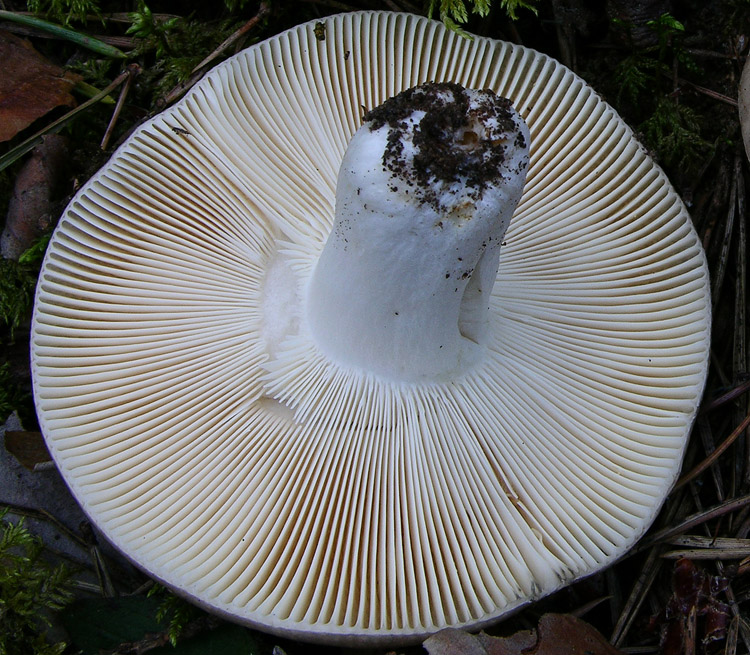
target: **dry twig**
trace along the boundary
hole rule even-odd
[[[248,21],[238,30],[216,48],[213,52],[194,68],[187,80],[179,84],[170,91],[162,100],[160,104],[164,106],[168,106],[181,97],[200,80],[205,73],[207,66],[229,48],[232,44],[245,35],[261,21],[270,11],[270,7],[267,3],[262,2],[256,15]]]

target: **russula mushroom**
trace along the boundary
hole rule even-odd
[[[363,11],[305,24],[250,48],[214,69],[183,101],[141,126],[70,203],[50,243],[38,286],[32,337],[32,366],[39,419],[51,453],[82,506],[110,541],[154,577],[205,607],[248,625],[304,640],[362,644],[411,642],[446,626],[478,627],[615,561],[646,531],[678,472],[707,371],[710,307],[705,258],[689,217],[673,188],[618,116],[580,79],[551,58],[521,47],[477,37],[471,42],[422,17]],[[351,230],[421,287],[429,269],[454,283],[437,313],[450,308],[450,330],[415,317],[395,273],[382,284],[370,251],[348,267],[346,204],[381,179],[405,193],[393,170],[377,170],[377,147],[392,132],[414,145],[415,119],[405,115],[396,129],[376,109],[352,145],[353,169],[371,170],[362,186],[338,172],[348,144],[362,124],[362,106],[372,109],[400,93],[433,80],[439,85],[419,92],[464,96],[451,83],[508,97],[529,127],[531,150],[525,186],[497,259],[497,243],[518,190],[491,178],[479,184],[480,202],[498,203],[498,216],[482,219],[488,242],[477,247],[472,225],[451,267],[426,238],[458,239],[461,210],[439,191],[421,247],[372,215]],[[473,143],[479,128],[452,133],[467,158],[493,157]],[[428,330],[425,343],[399,330],[403,318]],[[501,164],[523,168],[522,137]],[[442,358],[430,352],[435,335],[453,350]],[[353,298],[353,289],[363,281],[370,295]],[[514,134],[525,128],[508,108]],[[387,247],[371,241],[383,233]]]
[[[481,346],[487,330],[490,295],[496,279],[501,242],[522,192],[528,163],[528,128],[509,102],[488,91],[466,90],[455,84],[430,84],[406,90],[364,116],[365,123],[354,135],[344,155],[336,185],[335,222],[309,282],[305,306],[313,341],[333,362],[391,380],[433,382],[450,382],[479,363],[484,353]]]

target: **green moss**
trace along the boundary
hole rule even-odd
[[[237,20],[231,18],[207,22],[183,18],[174,18],[162,23],[154,17],[143,4],[137,18],[131,13],[131,17],[136,20],[129,31],[135,37],[138,55],[143,62],[143,71],[138,79],[138,88],[148,91],[150,97],[144,101],[153,109],[160,99],[180,83],[188,79],[195,67],[239,27]]]
[[[60,655],[66,648],[66,643],[49,643],[44,635],[45,624],[49,625],[48,612],[59,611],[73,599],[69,584],[69,571],[62,565],[49,565],[42,556],[43,547],[42,542],[25,528],[22,520],[16,523],[5,520],[6,512],[1,512],[0,517],[0,616],[0,652],[4,655]]]
[[[481,17],[485,17],[489,14],[491,7],[491,0],[471,0],[471,7],[467,7],[464,0],[429,0],[427,7],[427,14],[431,16],[437,13],[441,21],[449,28],[462,33],[461,25],[465,24],[469,18],[469,13],[477,14]],[[526,9],[536,13],[536,0],[499,0],[499,5],[513,21],[518,18],[517,13],[518,9]]]
[[[176,646],[178,640],[182,635],[189,623],[203,614],[201,610],[174,595],[161,585],[155,584],[149,591],[147,596],[150,598],[155,597],[159,599],[159,604],[156,613],[156,621],[167,625],[167,635],[172,646]]]
[[[11,260],[0,259],[0,331],[3,343],[12,343],[15,338],[15,333],[21,325],[28,321],[32,308],[38,268],[36,265],[16,262]]]
[[[639,126],[644,138],[657,152],[660,162],[666,166],[677,169],[691,169],[709,153],[714,146],[701,137],[700,119],[696,111],[684,104],[680,104],[669,98],[663,97],[658,99],[654,112]]]
[[[615,68],[614,75],[617,90],[616,101],[617,105],[627,104],[635,106],[642,102],[643,96],[649,94],[660,75],[668,73],[669,69],[665,64],[651,57],[641,53],[634,53],[621,60]]]
[[[638,47],[631,42],[629,53],[614,62],[606,63],[606,73],[602,71],[602,87],[620,113],[635,127],[644,143],[653,153],[658,161],[673,178],[686,178],[695,171],[712,151],[713,142],[704,136],[708,121],[695,107],[694,98],[683,98],[674,88],[675,76],[691,76],[702,73],[686,47],[687,29],[682,23],[669,14],[663,14],[647,23],[653,34],[652,45]],[[629,26],[620,22],[615,26],[620,34],[629,34]]]
[[[86,22],[87,16],[100,16],[100,8],[98,0],[27,0],[27,6],[29,11],[39,15],[43,15],[51,21],[60,23],[69,26],[71,22],[75,21]]]
[[[113,60],[104,58],[94,58],[88,57],[84,59],[74,59],[66,65],[67,69],[82,76],[83,80],[92,85],[100,88],[104,88],[111,82],[113,77],[112,73],[114,64]]]

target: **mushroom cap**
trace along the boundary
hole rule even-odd
[[[363,644],[412,642],[446,626],[478,627],[617,560],[649,527],[676,477],[706,377],[710,326],[708,277],[704,254],[686,209],[666,178],[616,113],[576,75],[552,59],[527,48],[479,37],[469,41],[424,18],[399,13],[361,12],[306,23],[250,48],[212,70],[183,101],[141,126],[71,201],[51,240],[38,285],[32,337],[32,367],[38,417],[52,455],[75,496],[104,535],[134,562],[177,592],[240,623],[303,640]],[[465,376],[446,384],[397,384],[331,365],[300,330],[299,300],[331,227],[338,165],[363,111],[406,88],[432,79],[489,89],[511,99],[528,124],[533,146],[525,191],[506,236],[491,306],[491,337],[484,360]]]

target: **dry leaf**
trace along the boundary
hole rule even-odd
[[[464,631],[456,629],[449,628],[444,629],[425,640],[423,644],[424,647],[430,655],[487,655],[487,651],[476,636]]]
[[[537,635],[536,631],[530,630],[524,630],[503,638],[493,637],[484,633],[480,633],[477,638],[483,645],[489,655],[517,655],[521,653],[532,652],[537,643]]]
[[[54,202],[68,175],[68,156],[67,139],[61,135],[49,134],[42,138],[42,143],[35,148],[18,173],[10,200],[4,228],[0,240],[0,254],[3,258],[16,260],[42,235],[48,231],[54,219],[55,206]]]
[[[37,52],[29,42],[0,29],[0,61],[2,61],[2,75],[0,75],[0,142],[10,139],[33,122],[58,106],[72,106],[76,103],[69,91],[80,78],[49,62]]]
[[[541,618],[536,631],[521,631],[509,637],[494,637],[481,633],[478,637],[459,630],[447,629],[436,634],[424,641],[424,647],[430,655],[621,655],[621,651],[617,650],[597,631],[587,623],[571,615],[561,614],[546,614]]]
[[[657,617],[656,621],[661,621],[661,652],[665,655],[678,655],[691,650],[697,652],[696,643],[700,642],[704,650],[713,642],[725,640],[731,617],[730,606],[721,599],[728,586],[728,579],[718,576],[714,576],[694,564],[690,559],[682,558],[675,563],[672,580],[672,594],[662,616]]]
[[[615,648],[596,630],[586,622],[571,615],[561,614],[546,614],[540,620],[538,631],[539,642],[536,649],[528,650],[529,655],[621,655],[621,651]],[[491,651],[489,655],[496,655]]]
[[[10,453],[26,468],[33,471],[38,467],[52,461],[51,457],[47,449],[41,432],[17,431],[6,431],[5,436],[5,448]]]

